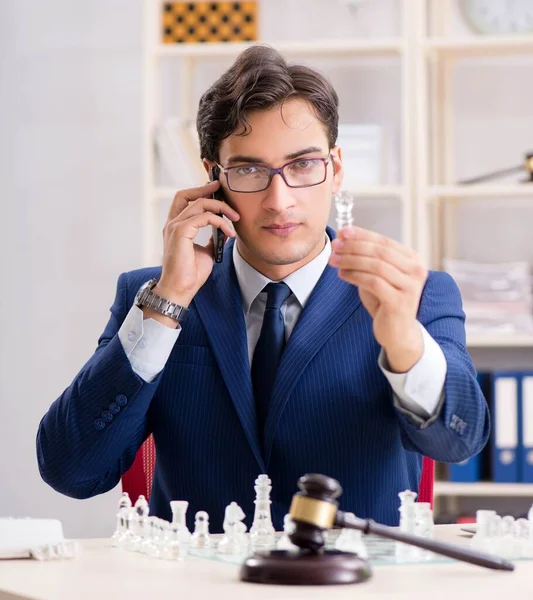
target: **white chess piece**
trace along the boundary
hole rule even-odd
[[[116,514],[116,528],[111,538],[113,547],[120,547],[123,538],[126,532],[127,511],[132,508],[132,503],[128,493],[127,492],[123,492],[119,501],[118,510]]]
[[[225,508],[225,516],[223,524],[224,535],[218,545],[217,552],[221,555],[237,555],[246,553],[248,549],[246,534],[246,525],[241,521],[246,517],[241,508],[236,502],[233,502]]]
[[[499,551],[499,555],[505,558],[512,558],[516,557],[518,544],[516,543],[515,534],[515,518],[510,515],[502,517],[500,546]]]
[[[335,549],[356,554],[363,559],[368,559],[368,552],[365,544],[362,538],[362,532],[358,530],[343,528],[335,543]],[[354,513],[345,513],[349,516],[355,519]]]
[[[493,552],[492,529],[492,520],[495,515],[496,517],[496,512],[492,510],[478,510],[476,513],[476,531],[470,542],[471,547],[477,550],[490,553]]]
[[[256,480],[254,488],[256,492],[254,520],[250,532],[250,542],[253,549],[266,549],[275,546],[275,531],[271,517],[271,506],[270,494],[272,487],[270,478],[265,474],[260,474]]]
[[[284,516],[283,529],[284,531],[277,543],[277,549],[282,550],[299,550],[298,546],[297,546],[291,542],[289,536],[294,530],[294,523],[289,513]]]
[[[416,525],[416,515],[415,502],[417,494],[410,490],[406,490],[398,494],[401,504],[399,508],[400,516],[399,530],[414,536]],[[395,542],[396,559],[399,563],[416,559],[417,551],[415,547],[399,542]]]
[[[414,535],[425,538],[432,539],[434,534],[434,526],[433,513],[430,503],[425,503],[420,502],[414,503],[415,513],[415,526]],[[433,558],[433,553],[427,550],[415,547],[413,554],[418,556],[419,560],[429,560]]]
[[[351,226],[353,223],[353,216],[352,212],[353,210],[354,198],[350,192],[342,190],[333,196],[334,203],[336,211],[336,218],[337,230],[347,226]]]
[[[179,560],[185,558],[189,551],[191,534],[186,525],[186,514],[188,506],[188,501],[171,501],[170,503],[172,514],[172,521],[165,529],[163,537],[163,557],[173,560]]]
[[[132,535],[129,539],[127,549],[131,551],[139,551],[142,543],[147,534],[147,520],[149,513],[149,505],[144,495],[139,495],[131,513],[130,526]]]
[[[198,511],[195,515],[195,528],[191,538],[191,547],[200,550],[211,550],[213,545],[209,530],[209,516],[207,512],[203,511]]]

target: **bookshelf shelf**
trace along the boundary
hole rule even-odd
[[[442,481],[436,481],[434,485],[434,497],[445,496],[465,496],[473,497],[477,496],[484,497],[504,497],[508,496],[517,497],[533,497],[533,484],[525,483],[503,483],[485,482],[461,483]]]
[[[531,197],[533,200],[533,184],[518,184],[514,185],[452,185],[430,186],[425,193],[426,197],[431,200],[437,198],[478,198],[501,197]]]
[[[427,38],[424,45],[427,52],[456,57],[483,56],[489,56],[509,54],[527,54],[533,52],[533,35],[521,35],[511,36],[504,35],[500,36],[487,36],[467,38],[463,39],[459,38]]]
[[[331,39],[289,42],[263,41],[262,43],[273,46],[286,56],[331,56],[354,55],[401,55],[404,46],[401,39],[391,38],[383,39]],[[173,45],[169,44],[158,44],[155,49],[155,55],[160,56],[197,59],[233,58],[253,44],[248,42],[232,42],[230,43],[202,43],[180,44]]]

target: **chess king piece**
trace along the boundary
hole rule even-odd
[[[254,519],[250,532],[250,541],[252,548],[257,549],[270,548],[275,546],[275,530],[272,522],[270,504],[271,506],[270,493],[272,489],[271,481],[267,474],[260,474],[255,482],[255,488],[256,494]]]
[[[298,483],[300,490],[293,498],[289,513],[294,523],[294,529],[289,535],[290,541],[301,549],[296,552],[283,550],[257,551],[245,560],[240,569],[240,579],[249,582],[268,584],[303,585],[346,584],[366,581],[373,574],[369,563],[354,553],[325,549],[324,531],[336,526],[359,530],[366,534],[371,534],[405,543],[449,557],[489,568],[510,571],[514,570],[514,565],[502,559],[458,546],[412,535],[367,519],[358,518],[338,510],[337,499],[342,492],[341,485],[334,479],[320,474],[310,474],[301,477]]]

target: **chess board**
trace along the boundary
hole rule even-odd
[[[257,2],[253,0],[248,0],[241,2],[229,2],[225,1],[211,2],[207,1],[185,2],[181,1],[164,3],[162,15],[162,42],[166,44],[185,43],[220,42],[251,41],[257,40],[257,17],[258,9]]]
[[[396,542],[375,535],[362,536],[368,553],[368,560],[371,566],[430,564],[456,562],[452,559],[444,556],[431,553],[427,553],[424,557],[416,552],[416,551],[409,556],[402,555],[400,558],[396,551]],[[217,554],[215,549],[208,551],[191,549],[190,554],[197,557],[219,561],[238,565],[242,564],[248,555],[232,555],[225,556]],[[330,533],[326,547],[333,549],[336,538],[339,534],[335,531]]]
[[[372,535],[365,535],[363,539],[368,555],[368,561],[371,566],[390,566],[432,564],[459,562],[455,559],[429,552],[425,553],[411,546],[402,548],[408,548],[406,552],[398,554],[395,541]],[[190,549],[190,555],[198,557],[236,565],[241,565],[252,552],[236,556],[223,556],[216,553],[217,538],[223,536],[213,536],[215,540],[215,548],[208,552],[195,549]],[[333,549],[338,533],[337,529],[329,532],[326,548]],[[533,557],[518,556],[514,557],[506,557],[502,557],[513,562],[532,561]],[[277,532],[277,539],[283,534]]]

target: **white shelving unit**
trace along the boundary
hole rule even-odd
[[[458,59],[475,57],[480,58],[516,55],[533,55],[533,35],[499,36],[472,35],[460,37],[452,36],[450,30],[452,3],[448,0],[417,0],[416,23],[416,34],[417,44],[420,49],[415,58],[416,66],[416,103],[418,116],[415,120],[417,153],[415,229],[418,250],[429,267],[441,268],[443,245],[447,248],[447,255],[451,256],[454,243],[453,226],[457,204],[465,199],[519,198],[525,201],[533,200],[533,185],[502,184],[454,185],[454,165],[453,138],[454,134],[453,69]],[[466,341],[471,348],[516,348],[533,347],[533,335],[470,335]]]
[[[402,9],[401,37],[395,38],[338,40],[334,39],[313,40],[309,42],[279,42],[264,39],[291,60],[315,58],[336,60],[342,57],[398,57],[401,67],[401,116],[403,127],[401,145],[402,162],[401,183],[397,185],[366,186],[355,190],[359,197],[372,199],[393,198],[401,202],[401,235],[403,242],[417,249],[428,266],[440,268],[439,239],[449,235],[449,226],[453,221],[453,205],[465,199],[509,196],[533,200],[533,185],[482,185],[460,186],[453,183],[453,156],[451,140],[453,135],[452,69],[457,58],[533,54],[533,36],[487,36],[451,37],[445,25],[450,21],[450,2],[438,0],[400,0]],[[196,112],[191,93],[196,73],[209,60],[221,58],[232,59],[251,44],[247,43],[226,43],[170,45],[160,43],[160,12],[163,2],[159,0],[145,0],[144,81],[143,125],[144,139],[144,190],[143,195],[144,261],[146,265],[159,263],[161,240],[160,214],[161,202],[168,201],[174,196],[176,189],[157,186],[154,150],[154,130],[162,115],[161,86],[159,71],[161,59],[181,61],[179,116],[192,120]],[[435,482],[435,497],[479,496],[533,496],[533,485],[470,484]],[[468,345],[473,348],[533,348],[533,336],[518,335],[508,336],[469,336]],[[441,222],[437,221],[430,211],[431,205],[448,207]]]

